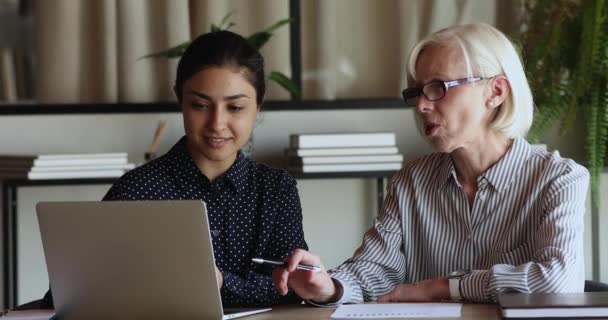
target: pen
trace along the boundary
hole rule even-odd
[[[280,267],[287,267],[288,265],[286,262],[280,261],[271,260],[259,258],[252,258],[252,262],[259,264],[263,264]],[[295,269],[311,271],[317,273],[321,271],[320,267],[304,264],[298,264]]]

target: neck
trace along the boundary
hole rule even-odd
[[[477,185],[477,179],[487,170],[500,160],[508,151],[512,144],[512,140],[509,139],[502,134],[494,132],[487,135],[474,141],[469,142],[466,146],[455,150],[451,154],[455,167],[459,182],[464,185]]]
[[[220,176],[226,172],[232,166],[236,159],[237,154],[236,153],[232,156],[230,158],[219,161],[214,161],[207,158],[203,155],[197,154],[195,150],[188,145],[188,150],[192,157],[195,163],[201,172],[211,181],[213,181]]]

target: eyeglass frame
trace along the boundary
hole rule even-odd
[[[435,80],[430,81],[419,87],[413,87],[407,88],[402,91],[402,97],[407,105],[412,107],[416,106],[414,101],[414,105],[410,105],[406,97],[406,93],[412,91],[417,90],[417,94],[413,97],[417,99],[421,94],[429,101],[437,101],[443,98],[447,93],[449,88],[466,84],[478,82],[484,80],[494,78],[492,77],[483,77],[479,76],[477,77],[470,77],[447,81]],[[432,83],[443,83],[444,92],[442,96],[436,99],[429,99],[424,92],[424,87]]]

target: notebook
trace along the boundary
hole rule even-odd
[[[269,310],[265,309],[232,310],[234,314],[227,314],[223,308],[215,274],[215,264],[205,205],[199,200],[179,201],[42,202],[36,206],[44,252],[57,316],[60,320],[131,319],[165,320],[170,319],[228,319]]]
[[[375,319],[398,318],[460,318],[462,305],[458,303],[389,303],[383,304],[369,303],[367,304],[362,304],[340,305],[331,316],[332,319]]]
[[[526,318],[536,318],[540,319],[551,318],[567,318],[571,317],[582,318],[595,318],[608,317],[608,292],[590,292],[588,293],[535,293],[531,294],[515,293],[507,293],[499,294],[498,298],[498,302],[501,308],[503,318],[511,319]]]

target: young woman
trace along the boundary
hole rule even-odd
[[[409,163],[392,178],[384,205],[384,213],[365,236],[362,245],[349,260],[333,270],[316,274],[294,269],[297,263],[320,264],[318,257],[304,250],[298,250],[288,258],[289,268],[274,270],[276,288],[284,294],[290,286],[303,298],[322,303],[348,303],[375,300],[382,302],[397,301],[427,301],[449,299],[483,302],[493,301],[499,292],[581,292],[584,285],[582,231],[589,177],[587,170],[573,161],[561,157],[557,151],[550,152],[530,146],[524,137],[532,122],[533,100],[517,51],[505,35],[493,27],[483,24],[472,24],[444,29],[424,39],[415,46],[410,56],[408,69],[416,85],[403,91],[405,101],[417,111],[421,131],[437,152]]]
[[[250,259],[257,257],[282,260],[297,248],[308,249],[303,236],[301,207],[295,180],[284,171],[256,163],[240,151],[250,138],[256,117],[261,107],[265,92],[264,59],[243,37],[227,30],[203,35],[194,40],[184,53],[179,62],[174,90],[182,110],[186,135],[165,155],[127,173],[111,187],[103,200],[165,200],[200,199],[206,202],[212,236],[218,281],[224,307],[268,306],[280,303],[301,301],[295,296],[285,298],[280,296],[272,285],[271,271],[254,265]],[[50,291],[45,297],[45,307],[52,305]]]

